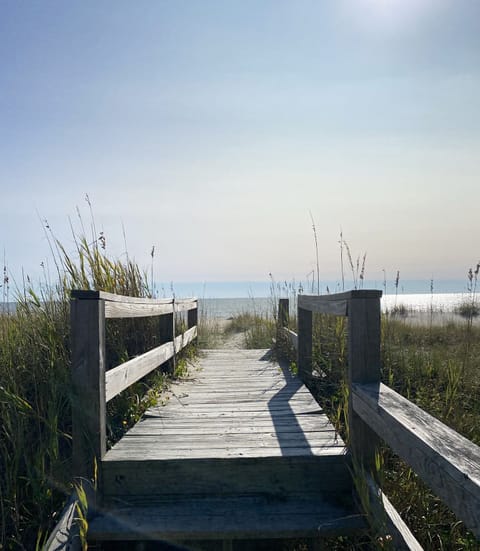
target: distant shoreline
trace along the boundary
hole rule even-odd
[[[205,299],[262,298],[269,298],[274,294],[278,296],[289,296],[297,293],[301,288],[302,294],[316,294],[317,288],[311,281],[285,281],[268,280],[264,281],[200,282],[182,282],[167,284],[157,283],[154,288],[159,297],[170,297],[173,291],[177,297],[185,297],[194,296]],[[390,295],[431,294],[432,280],[422,279],[399,281],[397,289],[393,280],[384,281],[365,279],[362,286],[365,289],[377,289],[383,291],[384,295]],[[467,279],[433,280],[433,294],[467,293]],[[336,280],[321,281],[320,294],[341,292],[345,290],[353,289],[355,285],[352,280],[345,280],[344,284]]]
[[[471,295],[465,292],[457,293],[430,293],[388,294],[381,297],[382,312],[390,312],[393,317],[399,318],[420,319],[433,314],[439,318],[445,320],[447,316],[456,321],[466,319],[455,313],[456,307],[463,303],[471,300]],[[199,298],[200,312],[213,318],[226,319],[244,312],[252,312],[261,315],[269,315],[274,309],[276,301],[280,298],[287,297],[286,293],[279,293],[275,296],[225,297]],[[11,301],[7,303],[0,303],[0,313],[14,313],[16,309],[16,301]],[[297,294],[292,292],[289,296],[292,310],[296,307],[294,298]]]

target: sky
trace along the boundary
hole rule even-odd
[[[11,276],[18,279],[22,269],[35,279],[50,253],[46,233],[52,231],[69,251],[74,249],[70,226],[80,232],[79,211],[87,229],[91,226],[90,202],[97,232],[104,231],[108,253],[119,258],[127,254],[150,271],[151,251],[155,246],[154,269],[156,281],[250,281],[303,279],[317,267],[312,218],[317,236],[321,280],[340,278],[340,231],[355,258],[366,253],[366,276],[370,279],[394,278],[398,269],[404,279],[461,279],[480,258],[478,213],[480,190],[480,5],[476,0],[246,0],[40,1],[0,0],[0,251]]]

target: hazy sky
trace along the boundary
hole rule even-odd
[[[73,246],[68,227],[70,216],[76,226],[76,206],[81,208],[87,225],[89,217],[85,194],[91,199],[98,229],[104,230],[109,251],[118,256],[124,252],[123,223],[129,252],[143,266],[149,266],[151,247],[156,246],[155,276],[160,281],[262,280],[272,273],[278,279],[304,278],[314,267],[315,257],[309,210],[317,223],[321,278],[340,278],[339,234],[341,229],[355,256],[367,252],[367,278],[382,278],[382,269],[393,275],[398,268],[404,278],[461,278],[479,258],[480,132],[480,1],[462,0],[207,1],[36,1],[0,0],[0,246],[12,273],[38,273],[48,250],[40,219],[46,219],[67,248]]]

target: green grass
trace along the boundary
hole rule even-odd
[[[245,344],[245,348],[250,349],[260,349],[272,347],[274,339],[276,335],[276,322],[274,318],[266,314],[260,314],[253,312],[243,312],[235,316],[230,321],[225,330],[225,334],[238,333],[244,333]]]
[[[480,444],[480,365],[478,360],[480,351],[480,328],[465,324],[450,324],[446,326],[413,326],[385,319],[383,326],[382,348],[383,356],[383,381],[422,408],[476,444]],[[475,539],[436,496],[424,485],[406,464],[386,449],[384,461],[385,491],[425,549],[479,549],[479,544]]]
[[[66,497],[73,489],[71,477],[71,437],[69,295],[71,289],[93,289],[132,296],[151,296],[146,274],[132,261],[108,258],[101,238],[90,241],[83,235],[75,238],[75,251],[70,253],[48,232],[56,274],[52,284],[50,275],[35,289],[27,279],[23,288],[16,291],[17,309],[15,314],[0,314],[0,473],[0,549],[34,549],[37,540],[43,541],[55,523]],[[108,404],[108,442],[115,442],[141,415],[144,410],[157,401],[172,375],[157,372],[132,386]],[[106,329],[107,366],[112,367],[158,344],[155,330],[156,318],[107,320]],[[182,375],[186,368],[186,358],[177,360],[175,376]]]
[[[414,326],[386,315],[382,320],[382,381],[389,386],[476,444],[480,443],[480,329],[471,323],[451,324],[444,326]],[[479,549],[479,544],[475,539],[436,496],[423,484],[408,466],[385,447],[382,451],[384,490],[425,549]],[[331,420],[342,435],[347,440],[345,385],[347,364],[346,349],[346,319],[314,314],[314,345],[313,352],[314,368],[323,374],[311,388],[325,408]],[[372,542],[378,541],[372,537]]]
[[[480,314],[480,308],[477,303],[471,301],[467,301],[460,304],[454,311],[463,317],[466,318],[478,317]]]

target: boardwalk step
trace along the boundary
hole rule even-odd
[[[255,497],[244,497],[232,499],[220,498],[196,499],[187,499],[175,502],[153,503],[115,509],[95,517],[89,522],[89,539],[93,541],[136,540],[160,540],[173,541],[201,539],[274,538],[314,537],[349,533],[365,527],[363,517],[350,507],[325,502],[319,499],[273,500]]]
[[[286,497],[294,495],[329,495],[348,494],[351,489],[351,477],[348,467],[349,457],[336,453],[331,455],[288,457],[284,456],[270,457],[215,459],[187,459],[179,460],[107,462],[103,464],[103,494],[107,502],[132,502],[136,497],[142,499],[146,496],[233,496],[254,494]]]
[[[142,421],[132,428],[101,460],[101,494],[105,511],[90,523],[90,539],[163,539],[172,540],[257,538],[311,536],[330,533],[341,534],[358,525],[359,518],[346,504],[352,496],[352,482],[345,445],[319,405],[299,379],[293,376],[288,367],[271,360],[265,350],[208,351],[200,360],[197,369],[191,371],[190,380],[172,386],[165,404],[150,408]]]

